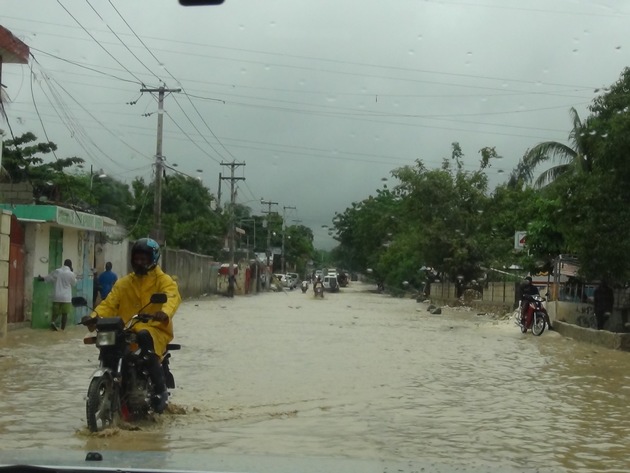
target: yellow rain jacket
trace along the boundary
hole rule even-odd
[[[153,314],[161,310],[169,316],[168,324],[155,321],[144,323],[140,322],[135,324],[132,329],[135,333],[147,329],[153,338],[156,355],[163,356],[167,345],[173,338],[173,317],[181,301],[181,297],[176,282],[168,275],[162,271],[158,265],[143,276],[131,273],[117,281],[108,296],[94,310],[91,316],[110,317],[120,316],[125,324],[142,309],[142,313]],[[165,293],[169,299],[163,304],[150,304],[143,309],[149,302],[151,295],[155,293]]]

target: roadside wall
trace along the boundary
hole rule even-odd
[[[556,321],[553,325],[555,330],[564,336],[571,338],[575,340],[590,343],[607,348],[626,351],[630,351],[630,334],[610,332],[605,330],[599,330],[577,326],[573,324],[560,321]]]
[[[0,339],[6,336],[8,325],[8,308],[9,274],[10,246],[11,212],[3,210],[0,214]]]
[[[197,254],[185,250],[167,249],[163,251],[161,260],[162,268],[170,275],[176,278],[182,298],[198,297],[205,294],[213,294],[217,292],[216,277],[216,268],[213,272],[213,258],[209,256]]]
[[[500,312],[511,312],[516,305],[516,284],[508,282],[496,282],[490,283],[480,291],[472,290],[474,291],[466,290],[462,298],[457,298],[457,285],[450,282],[445,282],[441,283],[432,283],[430,287],[430,299],[432,303],[455,306],[460,305],[467,305],[483,311]]]

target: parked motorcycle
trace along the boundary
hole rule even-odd
[[[305,279],[301,284],[301,289],[302,293],[306,293],[308,289],[309,286],[307,281]]]
[[[547,312],[543,304],[546,299],[538,295],[528,295],[523,298],[523,304],[527,304],[525,315],[522,317],[522,311],[519,309],[515,319],[516,324],[521,328],[522,333],[526,333],[529,328],[535,336],[540,336],[544,331],[547,326],[551,328],[550,320]]]
[[[130,421],[142,419],[154,410],[155,391],[148,373],[147,362],[136,343],[136,334],[130,330],[137,323],[152,320],[153,315],[141,313],[148,305],[139,310],[138,314],[133,316],[126,325],[120,317],[96,318],[96,335],[84,339],[84,344],[95,344],[99,351],[100,366],[92,375],[87,394],[86,409],[87,424],[90,431],[95,432],[114,426],[119,420]],[[179,350],[182,346],[175,344],[168,344],[162,362],[167,388],[171,389],[175,387],[174,378],[169,368],[170,350]],[[166,294],[152,294],[149,304],[164,304],[167,299]],[[74,306],[87,306],[86,300],[80,296],[71,300]],[[86,320],[83,325],[90,325]]]

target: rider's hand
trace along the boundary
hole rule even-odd
[[[86,326],[90,331],[94,331],[95,327],[96,329],[97,318],[87,315],[82,317],[80,323]]]
[[[169,318],[167,314],[166,313],[162,311],[158,311],[153,315],[153,319],[156,321],[163,323],[167,323],[169,322]]]

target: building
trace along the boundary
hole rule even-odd
[[[95,245],[98,240],[101,249],[106,248],[102,244],[107,234],[107,225],[111,226],[113,221],[103,217],[53,205],[0,204],[0,208],[12,213],[10,238],[12,249],[8,267],[21,267],[22,275],[16,274],[10,282],[16,287],[9,292],[9,305],[18,303],[16,299],[23,298],[23,312],[10,316],[11,324],[36,328],[46,328],[50,326],[52,306],[53,285],[37,280],[37,276],[44,275],[61,266],[65,259],[71,259],[78,280],[75,290],[75,295],[85,297],[91,307],[93,300],[94,291]],[[87,309],[76,310],[68,323],[77,323]],[[125,248],[125,259],[127,245],[121,244],[120,248]],[[22,281],[14,280],[22,276]]]

